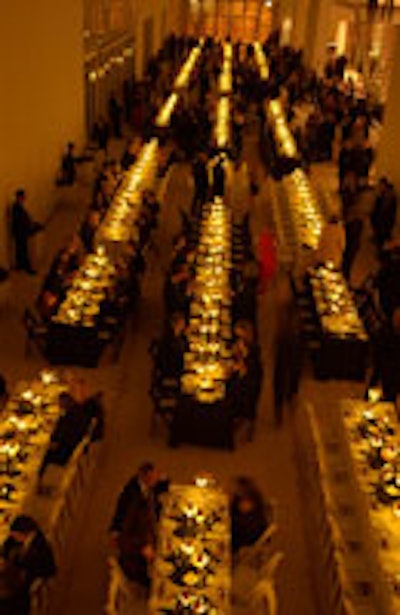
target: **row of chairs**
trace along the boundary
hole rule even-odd
[[[282,551],[276,551],[273,555],[263,560],[261,567],[257,565],[257,581],[249,594],[233,595],[233,604],[248,613],[256,613],[262,615],[278,615],[278,600],[276,588],[276,572],[284,557]],[[140,595],[140,590],[126,578],[117,561],[114,557],[110,557],[108,561],[109,576],[106,609],[106,615],[130,615],[138,610],[138,602],[141,598],[144,606],[146,597]],[[249,562],[250,566],[259,561],[256,557]],[[271,535],[267,538],[269,543]]]
[[[57,587],[62,584],[62,579],[70,564],[72,547],[74,543],[70,539],[72,529],[75,525],[84,496],[90,485],[97,466],[101,445],[97,442],[92,442],[92,435],[93,423],[88,433],[78,446],[61,476],[54,499],[51,497],[49,504],[51,508],[50,516],[46,530],[51,545],[53,549],[57,565],[57,575],[52,579],[36,582],[31,589],[31,609],[32,615],[50,615],[54,610],[54,604],[57,593]]]
[[[310,534],[310,545],[313,550],[313,561],[318,562],[315,571],[321,611],[324,615],[371,615],[377,612],[373,578],[369,569],[366,551],[354,496],[354,487],[346,466],[346,455],[340,446],[339,440],[334,437],[324,442],[312,404],[305,404],[301,411],[301,424],[298,430],[298,438],[302,437],[302,445],[299,458],[301,475],[305,483],[305,495],[308,508],[307,512],[308,530]]]

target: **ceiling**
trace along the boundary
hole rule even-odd
[[[252,41],[256,39],[262,39],[267,37],[271,28],[271,3],[267,0],[190,0],[190,6],[189,29],[190,33],[198,36],[205,35],[211,35],[223,38],[230,36],[233,40]]]

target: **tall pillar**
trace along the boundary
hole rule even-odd
[[[398,192],[400,192],[400,167],[399,163],[400,151],[400,120],[399,111],[400,89],[400,26],[394,26],[395,30],[395,42],[393,54],[393,65],[385,111],[383,126],[378,149],[376,164],[377,176],[387,176],[389,180],[393,182]]]

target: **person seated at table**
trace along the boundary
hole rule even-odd
[[[47,289],[42,292],[39,296],[37,300],[37,310],[44,323],[50,321],[52,317],[56,314],[60,302],[61,292],[58,296],[55,292]]]
[[[104,434],[104,417],[103,392],[99,391],[95,393],[90,392],[87,382],[84,378],[70,372],[66,372],[63,379],[68,386],[70,396],[77,404],[81,405],[82,409],[83,420],[87,427],[87,430],[92,427],[91,434],[91,440],[96,441],[102,438]]]
[[[112,158],[109,162],[108,169],[108,176],[112,183],[114,191],[115,190],[122,176],[122,170],[123,172],[121,165],[117,160],[113,159]]]
[[[265,503],[263,496],[251,479],[244,477],[240,477],[236,479],[231,501],[232,541],[232,550],[235,554],[241,547],[253,545],[257,541],[272,522],[273,513],[271,505]]]
[[[183,370],[184,354],[187,346],[186,337],[186,323],[184,314],[177,312],[172,315],[171,322],[167,329],[167,331],[162,343],[162,348],[158,358],[161,363],[160,368],[163,376],[168,377],[179,378]]]
[[[39,579],[48,579],[56,574],[56,565],[51,547],[34,519],[26,515],[20,515],[15,518],[10,527],[10,533],[2,547],[3,562],[0,572],[0,613],[16,615],[28,615],[30,611],[30,590],[34,582]]]
[[[93,420],[97,423],[103,422],[103,413],[101,405],[101,398],[79,403],[68,393],[61,393],[59,402],[62,412],[52,435],[50,445],[38,472],[38,489],[41,490],[43,477],[47,468],[51,464],[65,466],[68,462],[77,446],[87,434]],[[100,434],[102,435],[103,428],[100,428]]]
[[[86,251],[90,253],[94,251],[94,240],[97,229],[100,223],[101,218],[99,212],[94,210],[90,210],[83,223],[80,230],[80,237],[82,241]]]
[[[136,153],[136,149],[133,143],[128,141],[124,152],[121,159],[121,166],[124,171],[128,170],[136,161],[137,158]]]
[[[139,244],[141,248],[144,248],[149,240],[152,228],[152,217],[149,210],[142,206],[137,223],[138,228],[139,232]]]
[[[145,206],[150,212],[154,219],[158,216],[160,209],[160,204],[157,199],[155,192],[151,190],[145,190],[143,193],[143,201]]]
[[[242,319],[255,320],[257,303],[257,293],[259,278],[259,273],[258,266],[255,259],[244,264],[243,270],[240,275],[233,279],[233,286],[235,293],[233,308],[234,313],[237,318]]]
[[[42,292],[48,291],[57,296],[60,301],[63,296],[70,283],[74,273],[79,267],[82,260],[80,242],[76,235],[66,247],[59,251],[53,262],[49,272],[44,281]]]
[[[189,248],[187,238],[185,234],[181,234],[174,238],[173,247],[173,251],[171,263],[171,272],[173,273],[177,271],[177,269],[186,263],[186,258],[187,252]]]
[[[185,313],[188,305],[187,287],[191,278],[189,266],[185,263],[178,268],[170,277],[167,277],[164,290],[164,298],[166,307],[168,312],[181,311]]]
[[[66,246],[59,251],[54,260],[50,272],[53,273],[53,272],[59,276],[65,276],[77,270],[82,262],[83,254],[83,246],[78,234],[74,234],[68,242]]]
[[[4,376],[0,373],[0,409],[3,407],[8,398],[8,393],[6,380]]]

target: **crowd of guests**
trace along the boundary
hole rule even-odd
[[[301,52],[279,46],[276,40],[265,44],[270,56],[272,78],[275,84],[268,84],[273,96],[280,96],[286,105],[287,118],[296,137],[301,157],[296,163],[307,169],[310,162],[332,161],[337,164],[342,211],[329,217],[321,235],[317,255],[319,262],[330,261],[350,282],[352,268],[360,247],[363,234],[372,238],[371,250],[375,252],[377,264],[376,270],[370,272],[360,288],[356,288],[357,302],[371,341],[371,368],[368,373],[368,387],[380,385],[385,399],[394,401],[400,393],[400,380],[397,367],[400,356],[400,328],[399,324],[400,296],[400,273],[399,242],[396,235],[397,197],[393,184],[386,176],[379,179],[370,198],[364,191],[370,190],[370,172],[374,154],[370,138],[374,122],[381,119],[379,109],[374,108],[367,95],[360,97],[351,80],[344,80],[346,58],[331,55],[326,65],[323,77],[319,78],[304,65]],[[361,198],[364,203],[370,202],[371,206],[367,214],[359,207]],[[299,115],[304,117],[299,123]]]

